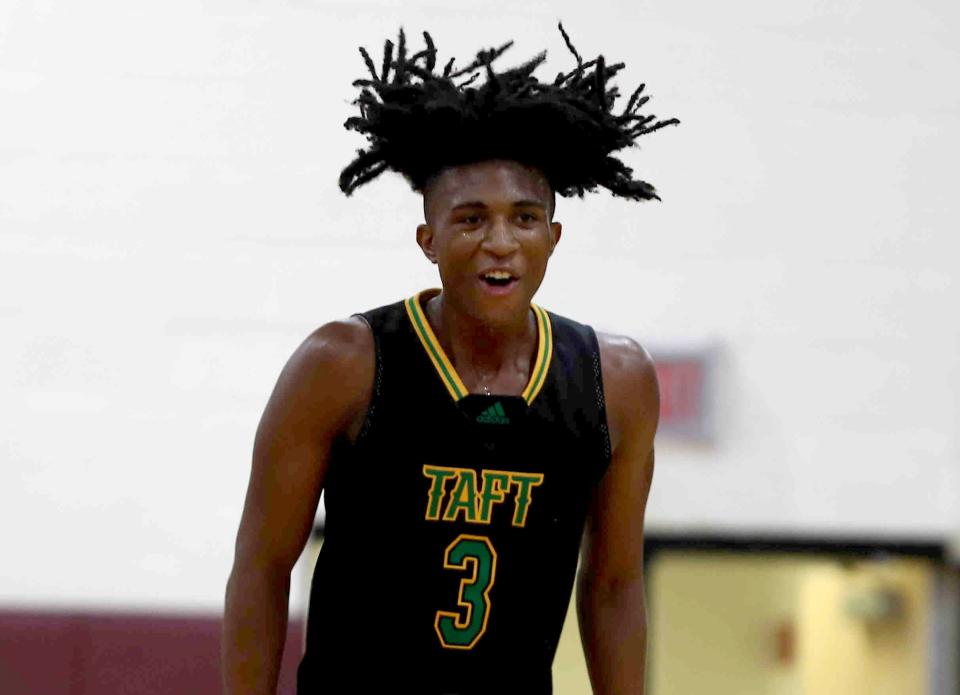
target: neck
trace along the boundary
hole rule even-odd
[[[459,310],[449,302],[442,292],[427,302],[426,314],[439,340],[468,388],[479,391],[495,389],[500,392],[521,391],[526,384],[537,345],[537,326],[532,312],[528,307],[520,315],[495,324],[486,323]]]

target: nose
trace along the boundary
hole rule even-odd
[[[519,243],[513,229],[510,224],[509,220],[499,216],[493,219],[483,240],[482,244],[482,248],[492,254],[498,256],[507,256],[516,251],[519,247]]]

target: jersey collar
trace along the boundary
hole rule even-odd
[[[421,304],[421,297],[426,298],[439,294],[439,289],[434,288],[419,292],[403,302],[414,330],[441,379],[454,401],[458,401],[468,395],[469,391],[463,383],[430,326]],[[531,308],[534,313],[538,330],[538,343],[537,352],[529,380],[521,395],[527,405],[531,404],[542,388],[552,359],[553,345],[552,328],[549,314],[539,306],[531,303]]]

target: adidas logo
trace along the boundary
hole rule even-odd
[[[499,401],[488,408],[477,416],[476,422],[484,424],[509,424],[510,420],[507,417],[502,405]]]

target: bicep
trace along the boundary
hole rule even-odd
[[[643,458],[626,463],[621,459],[612,461],[610,469],[596,490],[592,501],[584,538],[583,555],[584,571],[597,582],[616,583],[630,580],[642,573],[643,557],[643,534],[646,505],[653,474],[654,454],[652,448]]]
[[[659,414],[659,397],[655,370],[649,356],[635,343],[628,341],[609,348],[605,355],[604,386],[607,397],[609,418],[616,420],[617,439],[608,469],[594,492],[585,530],[583,553],[584,570],[595,580],[611,583],[628,581],[642,575],[644,518],[654,470],[654,453],[653,442]]]
[[[237,557],[288,572],[299,556],[311,530],[333,443],[346,431],[357,410],[365,406],[368,382],[372,382],[372,337],[363,333],[369,330],[347,321],[322,327],[299,347],[282,372],[263,414],[256,435],[249,483],[237,541]]]

